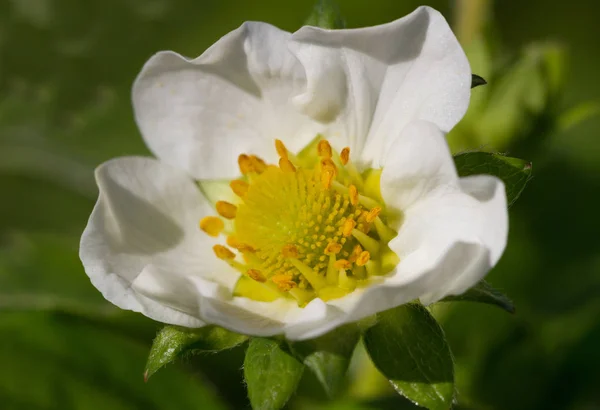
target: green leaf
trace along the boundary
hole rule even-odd
[[[471,88],[474,88],[482,85],[486,85],[487,83],[487,81],[482,77],[478,75],[474,74],[472,74],[472,79]]]
[[[515,313],[515,307],[512,301],[505,295],[493,287],[483,279],[473,287],[461,295],[456,295],[448,296],[441,300],[441,302],[462,301],[483,303],[499,307],[510,313]]]
[[[360,330],[356,324],[351,324],[339,328],[325,335],[318,338],[306,341],[298,342],[291,344],[292,351],[299,357],[308,368],[312,370],[323,387],[329,397],[335,397],[340,391],[343,386],[346,374],[350,361],[352,355],[360,337]]]
[[[303,25],[318,27],[328,29],[338,29],[345,28],[345,23],[336,4],[331,0],[318,0],[314,7],[312,12]]]
[[[254,410],[274,410],[281,409],[295,391],[303,373],[304,365],[289,353],[283,350],[281,345],[276,341],[264,338],[252,338],[249,344],[244,361],[244,374],[247,385],[249,399]]]
[[[531,162],[516,158],[508,157],[498,154],[483,152],[467,152],[453,156],[458,173],[461,177],[465,176],[481,174],[488,174],[493,175],[501,179],[504,183],[506,188],[507,201],[509,208],[518,199],[531,177],[532,170],[532,166]]]
[[[454,382],[453,359],[443,331],[437,322],[423,306],[416,304],[407,304],[378,314],[378,323],[365,331],[364,340],[366,349],[374,364],[389,380],[396,391],[418,405],[433,410],[446,410],[450,408],[454,394]]]
[[[243,335],[237,334],[217,326],[208,326],[197,329],[192,329],[175,326],[165,326],[158,334],[153,343],[145,369],[144,376],[146,380],[164,366],[185,354],[205,352],[214,352],[232,348],[246,341],[248,337]]]

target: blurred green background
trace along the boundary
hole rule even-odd
[[[248,409],[241,372],[243,347],[221,354],[195,357],[161,371],[144,385],[142,374],[150,343],[160,325],[139,315],[114,309],[90,284],[78,261],[78,241],[97,196],[92,170],[101,162],[115,156],[148,153],[135,126],[130,105],[130,84],[146,59],[157,50],[172,49],[195,57],[222,35],[247,20],[263,20],[293,32],[310,13],[314,0],[275,1],[191,0],[0,0],[0,409]],[[479,149],[498,151],[533,161],[534,178],[511,210],[509,248],[487,279],[514,299],[518,313],[512,316],[492,307],[457,303],[432,308],[446,332],[457,361],[457,386],[460,409],[600,409],[600,171],[600,116],[590,115],[600,99],[599,3],[593,0],[549,1],[540,0],[464,1],[428,1],[451,21],[469,55],[475,73],[483,75],[490,84],[473,90],[473,106],[462,124],[449,137],[454,150]],[[390,409],[414,407],[396,397],[357,357],[349,375],[347,394],[330,402],[307,371],[298,392],[288,405],[291,409]],[[380,24],[404,15],[420,4],[412,0],[338,0],[349,28]],[[477,6],[489,6],[486,21]]]

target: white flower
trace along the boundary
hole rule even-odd
[[[146,63],[132,90],[135,115],[144,140],[158,159],[136,157],[118,158],[102,164],[95,172],[100,195],[81,240],[80,257],[92,282],[110,302],[162,322],[190,327],[216,324],[241,333],[256,335],[284,334],[289,339],[313,338],[341,325],[417,299],[429,304],[447,295],[460,294],[479,281],[500,258],[507,238],[507,213],[504,186],[499,179],[487,175],[459,179],[444,136],[462,117],[469,102],[471,74],[467,59],[442,15],[424,6],[402,19],[376,27],[332,31],[306,26],[292,34],[264,23],[248,22],[222,38],[199,57],[190,60],[172,52],[159,52]]]

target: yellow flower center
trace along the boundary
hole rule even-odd
[[[227,246],[219,245],[214,246],[214,253],[243,274],[235,289],[235,294],[257,300],[270,301],[281,297],[294,298],[301,307],[317,296],[325,301],[341,297],[387,273],[397,264],[398,259],[386,244],[397,234],[386,225],[385,205],[379,192],[379,170],[371,170],[360,174],[350,160],[350,152],[347,147],[339,153],[334,152],[327,140],[319,140],[315,146],[296,156],[289,153],[282,142],[277,139],[276,148],[280,158],[278,165],[269,165],[256,156],[242,154],[238,162],[244,178],[231,181],[230,188],[241,199],[237,205],[223,201],[216,202],[216,210],[220,217],[210,216],[200,220],[200,228],[209,235],[216,237],[223,233],[227,235]],[[223,219],[231,221],[227,227]]]

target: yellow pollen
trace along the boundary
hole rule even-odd
[[[235,258],[235,254],[230,250],[226,247],[221,245],[213,245],[213,250],[215,254],[219,259],[226,260],[231,260]]]
[[[246,273],[251,278],[256,281],[263,283],[267,280],[260,270],[254,269],[248,269]]]
[[[253,166],[249,156],[245,154],[241,154],[238,158],[238,164],[240,171],[243,175],[246,175],[253,171]]]
[[[224,222],[220,218],[213,216],[209,216],[201,219],[199,225],[202,230],[209,235],[213,237],[217,237],[223,231],[224,227]]]
[[[356,221],[355,221],[351,218],[349,218],[345,220],[342,230],[342,235],[345,237],[349,237],[352,233],[353,230],[356,225]]]
[[[296,168],[289,159],[282,157],[279,161],[279,166],[283,171],[288,172],[296,172]]]
[[[362,252],[361,252],[356,261],[356,264],[359,266],[363,266],[367,264],[367,263],[370,259],[370,254],[368,251],[364,251]]]
[[[341,251],[342,247],[343,246],[339,243],[332,242],[328,244],[324,251],[324,254],[327,255],[337,254]]]
[[[236,217],[237,211],[237,207],[234,205],[228,202],[224,201],[217,201],[216,206],[217,213],[223,217],[229,219],[233,219]]]
[[[350,148],[348,147],[344,147],[346,148],[343,148],[340,154],[340,159],[342,164],[345,165],[349,162],[350,156]]]
[[[379,215],[381,213],[382,209],[381,207],[376,207],[372,209],[371,209],[365,217],[365,219],[368,223],[372,223]]]
[[[331,146],[327,140],[320,140],[317,146],[317,149],[319,157],[328,159],[332,157],[332,150]]]
[[[287,159],[288,157],[288,153],[287,149],[282,141],[278,139],[276,139],[275,142],[276,151],[281,158],[283,158]]]
[[[286,244],[282,249],[282,253],[283,257],[288,258],[298,258],[299,254],[298,248],[295,245],[291,244]]]
[[[292,276],[290,275],[283,274],[279,274],[272,277],[271,280],[276,284],[279,289],[285,292],[297,287],[297,284],[292,280]]]
[[[358,191],[355,185],[350,185],[348,189],[349,189],[349,195],[351,204],[354,206],[358,205],[359,201],[359,196]]]
[[[337,260],[334,264],[334,267],[339,270],[342,269],[347,270],[351,268],[352,267],[352,263],[347,260],[343,259],[339,259],[341,260]]]
[[[241,198],[243,198],[247,192],[250,185],[246,182],[241,180],[235,180],[231,181],[230,186],[232,190],[235,194]]]

